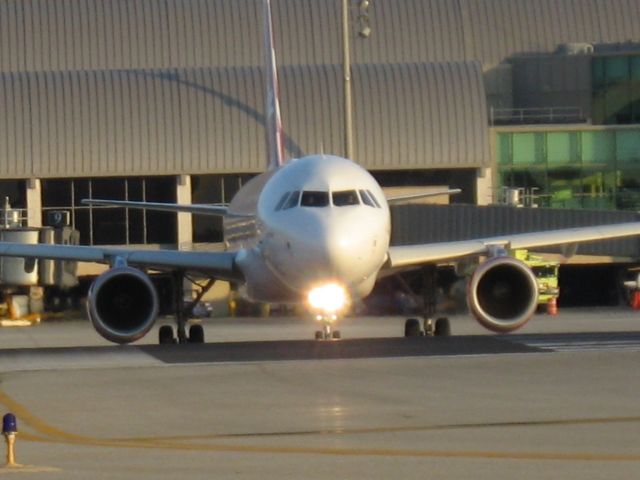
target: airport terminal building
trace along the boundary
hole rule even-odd
[[[0,195],[9,196],[13,206],[26,209],[29,226],[46,224],[48,210],[67,210],[83,244],[181,244],[221,241],[221,222],[172,214],[83,206],[80,199],[93,198],[210,203],[227,202],[245,181],[265,169],[263,86],[262,13],[261,0],[1,0],[0,15]],[[464,193],[451,201],[484,205],[504,200],[500,192],[509,192],[509,199],[543,207],[638,211],[640,207],[640,22],[640,0],[348,0],[353,100],[353,159],[371,171],[384,187],[398,189],[432,186],[462,187]],[[345,155],[344,89],[341,0],[273,0],[276,45],[281,81],[281,101],[287,158],[322,152]]]

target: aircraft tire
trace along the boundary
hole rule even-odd
[[[441,317],[436,320],[435,325],[434,332],[434,336],[451,336],[451,328],[449,319],[445,317]]]
[[[162,325],[159,330],[159,344],[171,344],[176,343],[174,335],[173,328],[169,325]]]
[[[421,335],[420,324],[417,318],[410,318],[405,321],[405,326],[404,337],[416,337]]]
[[[204,343],[204,330],[202,326],[198,324],[196,325],[191,325],[189,329],[189,343],[200,344]]]

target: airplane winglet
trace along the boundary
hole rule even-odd
[[[279,90],[276,60],[273,33],[273,29],[270,0],[263,0],[264,20],[264,34],[266,91],[265,102],[266,141],[268,156],[268,169],[271,170],[279,167],[284,164],[284,136],[281,118],[279,100]]]

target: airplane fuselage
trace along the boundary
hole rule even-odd
[[[229,213],[224,222],[225,241],[229,249],[240,250],[237,263],[246,280],[246,295],[253,300],[265,302],[300,302],[312,288],[328,284],[337,284],[344,288],[352,301],[368,295],[374,286],[378,272],[385,261],[390,239],[390,217],[389,208],[380,186],[368,172],[350,160],[330,155],[314,155],[295,160],[278,169],[264,173],[248,182],[237,194],[229,206]]]

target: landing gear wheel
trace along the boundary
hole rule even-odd
[[[404,337],[416,337],[421,335],[420,324],[418,320],[419,319],[412,318],[405,320],[405,326]]]
[[[159,344],[172,344],[176,343],[172,326],[168,325],[162,325],[159,330]]]
[[[189,343],[201,344],[204,343],[204,330],[202,325],[197,324],[195,325],[191,325],[189,329]]]
[[[339,339],[341,338],[341,334],[339,330],[334,330],[333,332],[332,330],[331,337],[333,339]]]
[[[437,319],[435,323],[434,334],[436,336],[451,336],[451,328],[449,319],[445,317],[442,317]]]

